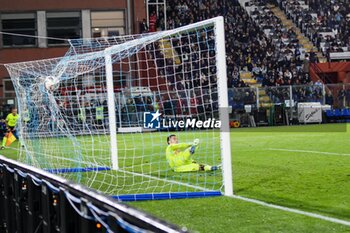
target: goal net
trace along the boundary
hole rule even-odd
[[[224,33],[222,16],[176,29],[149,34],[115,37],[71,40],[69,49],[65,57],[10,64],[6,64],[17,94],[19,112],[21,116],[18,129],[21,140],[24,147],[19,159],[27,163],[57,174],[108,194],[131,200],[214,195],[221,193],[232,194],[230,139],[229,140]],[[176,135],[179,143],[188,143],[186,153],[193,148],[187,161],[194,162],[188,165],[193,171],[177,168],[182,162],[173,164],[166,155],[167,139],[168,135]],[[200,145],[192,147],[197,138]],[[175,154],[184,152],[175,149]]]

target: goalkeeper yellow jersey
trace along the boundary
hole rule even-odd
[[[6,123],[7,121],[8,126],[13,127],[15,127],[17,123],[18,117],[19,119],[19,114],[14,115],[11,113],[9,114],[8,114],[6,118]]]
[[[168,147],[166,149],[166,158],[171,168],[193,163],[192,162],[192,161],[189,157],[189,151],[184,151],[187,149],[191,147],[192,145],[193,144],[184,143],[180,143],[178,144],[174,144],[168,145]]]

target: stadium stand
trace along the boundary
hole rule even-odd
[[[278,0],[279,7],[284,10],[290,19],[300,28],[302,32],[308,36],[317,47],[330,61],[331,57],[336,58],[333,60],[342,59],[350,59],[350,54],[349,50],[350,44],[350,6],[348,1],[344,0],[328,1],[312,0],[300,1],[290,0],[284,1]],[[337,53],[336,55],[331,53]]]
[[[183,1],[177,0],[170,1],[167,9],[168,21],[168,29],[175,28],[183,25],[224,14],[226,23],[226,39],[228,87],[269,86],[276,86],[300,84],[308,84],[311,82],[308,72],[309,55],[305,53],[305,49],[300,46],[293,29],[287,29],[280,25],[280,20],[266,7],[266,1],[250,1],[249,4],[254,7],[255,11],[249,12],[243,8],[237,0],[233,1],[226,5],[225,1],[214,1],[209,0],[197,1]],[[158,17],[157,22],[163,22],[162,18]],[[162,30],[162,24],[159,23],[157,27]]]
[[[284,103],[291,99],[297,102],[309,101],[320,102],[326,102],[325,90],[331,91],[331,95],[336,106],[347,106],[346,98],[348,90],[344,89],[344,94],[332,91],[322,86],[327,83],[327,79],[320,77],[311,79],[310,73],[314,63],[347,59],[349,48],[349,6],[346,2],[341,0],[321,2],[317,0],[298,1],[294,0],[234,0],[229,2],[222,0],[216,1],[210,0],[192,1],[177,0],[168,2],[167,11],[167,24],[169,29],[224,14],[225,18],[228,88],[237,88],[229,94],[230,104],[236,109],[244,109],[244,105],[257,105],[268,108],[274,104]],[[170,74],[170,82],[173,90],[187,89],[191,86],[178,82],[176,75]],[[164,30],[164,14],[158,14],[157,19],[157,30]],[[207,75],[201,76],[192,75],[184,80],[200,80],[205,83]],[[173,61],[169,56],[165,58],[169,64],[174,64],[181,67],[181,60]],[[169,76],[166,71],[161,71],[165,76]]]

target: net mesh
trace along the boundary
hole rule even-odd
[[[45,169],[106,193],[116,195],[125,194],[204,191],[221,189],[223,182],[221,171],[204,172],[199,171],[180,173],[173,171],[166,160],[165,151],[167,144],[166,138],[170,134],[176,134],[180,142],[191,142],[196,138],[200,139],[200,144],[192,158],[197,162],[202,164],[217,165],[221,163],[220,132],[211,127],[201,130],[181,128],[176,126],[153,129],[144,129],[144,113],[158,111],[162,114],[160,119],[175,120],[198,119],[202,120],[219,119],[219,110],[216,61],[217,57],[214,24],[211,22],[206,24],[150,34],[104,38],[71,40],[69,49],[64,57],[51,59],[10,64],[6,65],[14,84],[18,99],[18,106],[21,117],[18,127],[25,153],[21,155],[20,160],[40,168]],[[111,169],[110,133],[109,128],[105,62],[106,50],[112,57],[116,123],[118,131],[117,138],[118,170]]]

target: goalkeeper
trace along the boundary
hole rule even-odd
[[[191,158],[199,144],[199,139],[195,139],[193,143],[178,143],[176,135],[169,135],[167,139],[168,146],[166,150],[166,158],[171,168],[176,172],[180,172],[203,171],[214,171],[219,169],[219,166],[212,166],[198,163]]]

